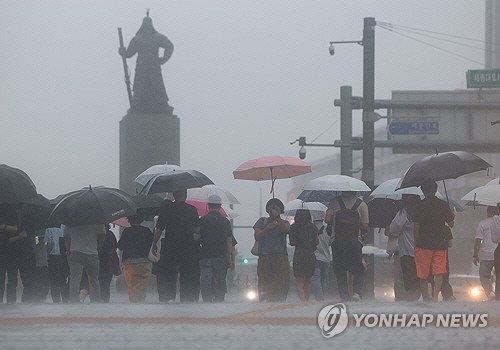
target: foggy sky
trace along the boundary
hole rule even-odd
[[[264,201],[269,197],[270,184],[233,180],[232,171],[243,161],[266,155],[297,156],[298,147],[288,143],[303,135],[311,141],[333,123],[338,123],[315,142],[331,143],[338,138],[339,109],[333,106],[341,85],[353,85],[353,95],[362,95],[362,47],[358,45],[337,45],[335,57],[330,56],[328,50],[329,40],[362,40],[363,17],[371,16],[380,21],[484,40],[484,1],[472,0],[364,1],[304,0],[278,0],[78,1],[1,1],[0,5],[0,113],[1,117],[0,162],[23,169],[31,176],[39,192],[50,198],[91,184],[118,187],[119,162],[119,122],[126,113],[128,104],[118,46],[117,27],[122,27],[126,44],[137,31],[148,7],[156,29],[167,36],[175,45],[173,57],[163,67],[163,75],[170,102],[181,121],[181,166],[202,171],[216,183],[232,191],[244,205],[236,209],[244,214],[236,225],[252,224],[258,216],[259,188],[263,188]],[[392,89],[450,89],[465,88],[465,71],[481,66],[376,27],[376,98],[390,98]],[[480,62],[484,61],[484,52],[440,42],[443,47]],[[311,161],[333,152],[333,148],[309,148],[306,160]],[[290,181],[277,180],[277,196],[284,197]],[[127,61],[133,74],[136,57]],[[360,130],[360,119],[356,116],[355,129]]]

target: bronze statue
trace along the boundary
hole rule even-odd
[[[137,52],[137,56],[130,111],[138,113],[171,113],[173,109],[168,103],[168,99],[161,72],[161,65],[168,61],[173,52],[173,44],[166,36],[157,32],[154,28],[148,11],[147,15],[143,20],[141,27],[136,34],[131,40],[127,48],[120,47],[119,54],[126,59],[134,56]],[[159,49],[164,48],[163,56],[159,58]]]

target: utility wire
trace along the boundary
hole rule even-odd
[[[408,32],[412,34],[418,35],[430,38],[447,42],[479,50],[492,53],[498,53],[498,51],[491,50],[485,49],[485,48],[472,45],[463,43],[456,41],[426,34],[413,30],[409,29],[399,29],[399,30]],[[379,24],[377,23],[380,28],[386,29],[390,31],[393,31],[393,27],[387,26],[384,24]]]
[[[471,38],[455,35],[443,33],[427,30],[417,28],[401,25],[384,22],[376,21],[377,25],[379,24],[387,26],[391,28],[395,28],[400,29],[404,28],[416,31],[426,32],[429,33],[434,34],[451,37],[465,40],[478,42],[483,43],[485,43],[496,46],[500,46],[494,42],[487,42],[479,39]]]
[[[424,41],[405,34],[393,29],[385,28],[387,27],[380,26],[380,28],[387,30],[402,36],[421,43],[425,45],[429,46],[442,51],[453,55],[461,58],[468,61],[478,64],[482,66],[484,63],[476,61],[465,56],[458,54],[455,52],[445,49],[441,47]]]
[[[315,138],[311,141],[311,144],[315,142],[315,141],[329,130],[339,122],[339,119],[337,119],[321,133]]]

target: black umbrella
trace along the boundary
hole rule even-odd
[[[367,203],[369,214],[369,227],[378,228],[384,228],[390,225],[396,214],[398,210],[398,208],[395,200],[382,198],[376,198]]]
[[[153,216],[157,215],[160,206],[164,199],[161,195],[157,194],[146,195],[144,194],[137,194],[133,198],[137,206],[137,214],[143,215],[144,217]]]
[[[152,179],[148,181],[144,188],[141,190],[141,194],[148,194],[166,192],[172,192],[192,188],[196,188],[211,184],[214,184],[209,178],[200,172],[195,170],[182,170],[180,171],[173,171],[169,173],[156,175]]]
[[[402,188],[418,186],[428,182],[435,182],[441,180],[456,178],[460,176],[482,170],[486,170],[491,165],[479,157],[471,153],[462,151],[454,151],[452,152],[446,152],[428,156],[410,166],[403,176],[398,188]]]
[[[26,173],[19,169],[8,166],[4,164],[0,164],[0,202],[5,203],[19,203],[34,198],[36,198],[37,194],[35,185]]]
[[[52,208],[50,201],[41,194],[37,194],[37,196],[31,199],[25,201],[21,203],[21,211],[22,221],[32,228],[36,230],[42,229],[46,227]]]
[[[135,215],[137,207],[133,199],[126,193],[117,189],[104,187],[90,187],[69,193],[62,198],[53,210],[49,219],[50,222],[56,222],[64,224],[68,226],[77,226],[95,224],[104,224],[112,222],[122,217]]]

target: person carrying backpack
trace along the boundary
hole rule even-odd
[[[331,226],[335,238],[332,244],[333,268],[336,275],[337,283],[340,296],[343,301],[347,301],[351,300],[349,293],[347,282],[347,272],[350,271],[353,275],[353,290],[352,301],[360,301],[362,295],[364,267],[362,261],[362,244],[360,241],[360,234],[364,234],[368,228],[369,218],[367,205],[361,199],[357,198],[355,192],[343,191],[341,197],[336,198],[331,201],[325,217],[325,222]]]

